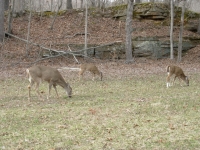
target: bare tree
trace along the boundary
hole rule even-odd
[[[88,5],[87,7],[88,3],[87,5],[87,0],[85,0],[85,10],[86,8],[85,13],[85,49],[84,54],[86,58],[87,56],[87,49],[86,51],[87,47],[87,34],[88,20]]]
[[[8,10],[9,6],[9,0],[5,0],[4,6],[4,10]]]
[[[12,0],[10,3],[12,2],[13,3],[9,5],[9,9],[8,20],[8,28],[7,32],[11,34],[12,34],[12,26],[13,14],[14,8],[15,0]]]
[[[178,52],[178,56],[177,61],[180,62],[181,62],[182,56],[182,40],[183,28],[184,20],[185,6],[186,0],[183,0],[182,12],[181,17],[180,31],[179,36]]]
[[[133,14],[133,6],[134,0],[128,0],[127,16],[126,21],[126,63],[131,63],[133,61],[132,50],[132,24],[133,20],[132,22]]]
[[[100,8],[101,6],[101,1],[99,0],[98,1],[97,7]]]
[[[4,34],[5,36],[4,31],[4,3],[5,1],[4,0],[0,0],[0,42],[2,42],[4,38]]]
[[[53,28],[54,23],[59,11],[61,8],[63,0],[59,0],[58,3],[58,8],[55,15],[54,16],[50,29],[52,30]],[[59,3],[60,1],[60,5]]]
[[[24,3],[25,5],[25,0],[19,0],[15,1],[14,13],[18,14],[22,14],[23,10],[24,12],[25,7]]]
[[[197,28],[197,33],[200,34],[200,19],[199,17],[198,30]]]
[[[73,9],[72,4],[72,0],[67,0],[67,9]]]
[[[51,0],[51,6],[50,7],[52,12],[53,10],[53,0]]]
[[[26,50],[26,56],[29,56],[29,51],[30,53],[29,48],[30,33],[31,19],[32,17],[32,0],[28,1],[30,2],[30,12],[29,16],[28,29],[27,37]]]
[[[171,17],[170,32],[170,59],[174,59],[174,55],[173,44],[173,28],[174,24],[173,26],[174,22],[174,2],[175,1],[171,0]]]
[[[79,7],[83,8],[83,0],[81,0],[81,6]]]
[[[106,0],[102,0],[101,8],[104,9],[106,4]]]
[[[139,0],[135,0],[135,3],[141,3],[141,1]]]
[[[94,0],[90,0],[91,6],[94,7],[96,6],[96,1]]]

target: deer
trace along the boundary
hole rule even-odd
[[[38,95],[38,98],[42,98],[41,97],[39,90],[39,86],[42,81],[45,81],[49,83],[49,87],[48,92],[47,99],[49,99],[50,93],[52,87],[52,85],[56,92],[57,98],[59,98],[59,97],[56,86],[58,85],[65,89],[66,93],[70,99],[72,95],[72,89],[69,84],[70,83],[66,83],[64,79],[58,70],[54,68],[47,66],[32,66],[31,68],[27,69],[26,70],[27,76],[28,74],[28,79],[30,83],[28,86],[29,91],[28,98],[30,101],[30,96],[31,88],[34,84],[35,82],[36,84],[35,88]]]
[[[93,80],[92,78],[93,82],[95,78],[95,75],[99,75],[101,80],[101,82],[103,77],[102,72],[100,72],[96,66],[94,64],[90,63],[84,63],[86,64],[81,64],[80,66],[79,77],[79,81],[83,76],[84,72],[88,71],[93,74]]]
[[[189,80],[187,76],[186,77],[182,69],[183,68],[181,68],[177,66],[170,65],[168,66],[167,67],[167,75],[168,73],[167,80],[167,89],[170,85],[170,77],[173,75],[175,75],[173,82],[173,84],[171,85],[173,85],[176,79],[176,77],[177,77],[185,82],[188,87],[189,85]]]

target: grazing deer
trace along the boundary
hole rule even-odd
[[[39,90],[39,86],[42,81],[45,81],[49,83],[49,90],[48,94],[47,99],[49,99],[51,88],[53,86],[56,92],[58,98],[59,98],[56,87],[58,85],[64,88],[69,97],[71,97],[72,93],[72,89],[68,83],[66,83],[64,79],[61,75],[57,69],[46,66],[34,66],[30,68],[25,71],[27,72],[30,84],[28,87],[29,91],[29,93],[28,97],[30,101],[30,92],[31,88],[35,82],[36,84],[36,91],[38,94],[39,99],[41,96]]]
[[[173,83],[173,85],[177,76],[178,78],[184,80],[188,87],[189,85],[189,80],[187,76],[186,77],[183,71],[180,67],[176,66],[169,65],[171,66],[167,66],[167,75],[168,73],[167,80],[167,89],[170,85],[170,77],[174,74],[175,75]]]
[[[93,64],[92,63],[88,63],[86,64],[82,64],[80,65],[79,80],[81,79],[85,71],[88,71],[92,73],[93,75],[93,80],[94,82],[95,75],[99,75],[101,79],[101,82],[103,77],[102,72],[99,71],[97,67]]]

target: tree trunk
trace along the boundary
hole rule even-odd
[[[28,1],[30,2],[29,6],[30,4],[30,12],[29,16],[28,29],[27,37],[26,50],[26,56],[29,56],[30,51],[29,50],[29,46],[30,32],[31,21],[32,15],[32,0]]]
[[[4,0],[0,0],[0,42],[3,42],[4,36],[5,35],[4,30],[4,3],[5,1]]]
[[[105,2],[106,4],[105,0],[102,0],[101,10],[102,9],[106,8],[105,7]]]
[[[72,4],[72,0],[67,0],[67,9],[73,9]]]
[[[9,6],[8,22],[8,28],[7,32],[11,34],[12,34],[12,28],[13,14],[14,8],[15,0],[10,1],[13,3]]]
[[[128,0],[127,16],[126,21],[126,63],[130,63],[133,62],[132,49],[132,28],[133,12],[133,6],[134,0]]]
[[[197,33],[200,34],[200,19],[199,17],[199,22],[198,26]]]
[[[95,7],[96,5],[95,0],[91,0],[90,3],[91,3],[91,7]]]
[[[140,0],[135,0],[135,3],[141,3]]]
[[[5,12],[7,9],[8,11],[9,5],[9,0],[5,0],[4,7]]]
[[[88,3],[87,5],[87,0],[85,0],[85,10],[86,8],[85,15],[85,49],[87,49],[87,31],[88,19],[88,15],[87,17],[88,13],[88,5],[87,7]],[[87,56],[87,50],[85,50],[84,53],[85,59]]]
[[[81,0],[81,4],[80,8],[83,8],[83,0]]]
[[[178,52],[178,57],[177,61],[180,62],[181,62],[182,56],[182,40],[183,28],[184,20],[185,6],[185,2],[187,1],[183,0],[182,12],[181,17],[181,21],[180,30],[179,37]]]
[[[55,15],[54,16],[50,29],[52,30],[53,29],[53,26],[55,22],[55,20],[58,14],[59,10],[61,9],[63,0],[60,0],[58,1],[58,8]],[[61,3],[60,2],[61,2]],[[60,3],[60,4],[59,3]]]
[[[25,1],[23,0],[16,0],[14,5],[15,5],[14,9],[14,13],[20,15],[22,15],[22,11],[23,12],[25,8],[24,3],[25,5]]]
[[[52,12],[53,10],[53,0],[51,0],[51,5],[50,8]]]
[[[173,44],[173,28],[174,24],[173,26],[174,22],[174,2],[175,1],[171,0],[171,17],[170,32],[170,59],[174,59],[174,55]]]
[[[100,8],[101,6],[101,1],[99,0],[98,1],[97,7]]]

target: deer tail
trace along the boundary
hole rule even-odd
[[[26,73],[29,78],[29,69],[26,69]]]
[[[166,69],[169,74],[170,71],[170,66],[166,66],[168,67]]]

